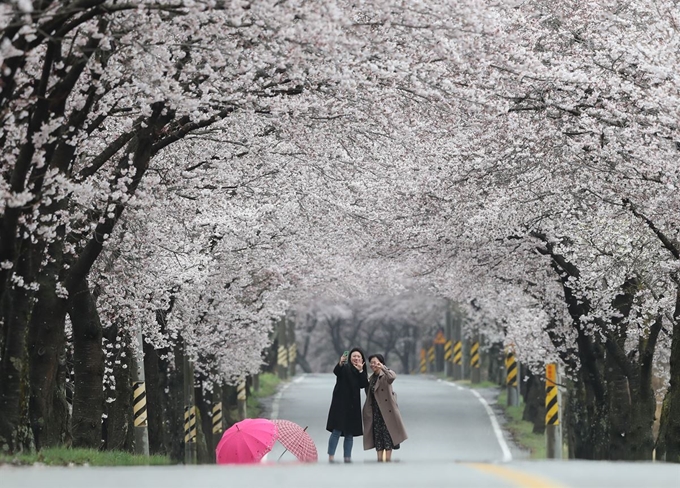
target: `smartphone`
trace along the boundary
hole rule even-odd
[[[349,351],[347,350],[343,352],[343,356],[348,357],[349,355]]]

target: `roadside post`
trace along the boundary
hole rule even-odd
[[[246,393],[246,382],[245,377],[242,377],[237,385],[237,405],[239,420],[244,420],[247,416]]]
[[[463,354],[462,341],[458,340],[454,342],[453,349],[453,380],[463,380]]]
[[[446,340],[444,352],[445,372],[446,377],[453,377],[453,358],[452,341],[449,339]]]
[[[514,347],[511,345],[506,348],[505,366],[506,368],[507,406],[519,406],[518,372],[519,368],[514,352]]]
[[[452,325],[451,302],[447,298],[446,305],[447,303],[445,314],[445,339],[446,341],[444,347],[444,364],[445,366],[444,371],[446,378],[453,377],[453,343],[452,339],[453,335]]]
[[[471,382],[473,384],[479,384],[481,381],[480,361],[479,342],[479,333],[476,333],[473,340],[470,351]]]
[[[286,336],[288,348],[287,353],[288,373],[289,377],[294,377],[296,374],[296,355],[297,351],[296,346],[296,331],[295,333],[296,321],[293,312],[288,312],[286,316],[287,328],[287,334]]]
[[[546,457],[549,459],[562,459],[562,443],[559,416],[559,409],[557,379],[557,368],[555,363],[548,363],[546,366],[546,394],[545,398],[546,414],[545,420],[546,424]]]
[[[185,464],[197,464],[197,447],[196,443],[197,439],[196,410],[194,399],[194,381],[193,366],[184,350],[184,375],[183,379],[184,387],[184,439],[185,443],[184,448],[185,460]]]
[[[277,360],[277,370],[279,378],[283,380],[287,379],[289,370],[288,363],[288,356],[286,319],[285,316],[279,319],[277,337],[278,341]]]
[[[464,379],[463,343],[462,338],[462,329],[461,318],[458,312],[456,312],[455,318],[452,322],[453,344],[453,379],[456,381]]]
[[[133,376],[133,414],[134,436],[134,449],[136,454],[141,455],[149,456],[148,419],[146,390],[145,385],[143,339],[141,331],[137,331],[137,351],[135,355],[135,367],[132,372]]]
[[[439,329],[436,334],[434,339],[433,344],[435,355],[434,365],[435,365],[434,369],[437,373],[445,371],[445,350],[446,338],[444,329]]]
[[[220,435],[223,431],[223,409],[221,400],[216,402],[212,408],[212,433],[216,441],[219,441]],[[216,395],[216,400],[220,397]],[[214,443],[216,446],[217,442]]]

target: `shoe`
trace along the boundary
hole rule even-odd
[[[350,463],[352,462],[351,459],[352,458],[344,458],[344,462],[346,463]]]

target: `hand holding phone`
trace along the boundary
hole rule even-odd
[[[347,362],[349,354],[349,351],[344,351],[342,357],[341,355],[340,362],[339,360],[340,365],[344,365]]]

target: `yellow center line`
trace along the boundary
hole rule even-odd
[[[514,469],[510,469],[496,464],[474,463],[462,463],[465,465],[480,471],[494,475],[512,483],[518,487],[523,488],[565,488],[565,485],[550,480],[541,476],[528,474]]]

